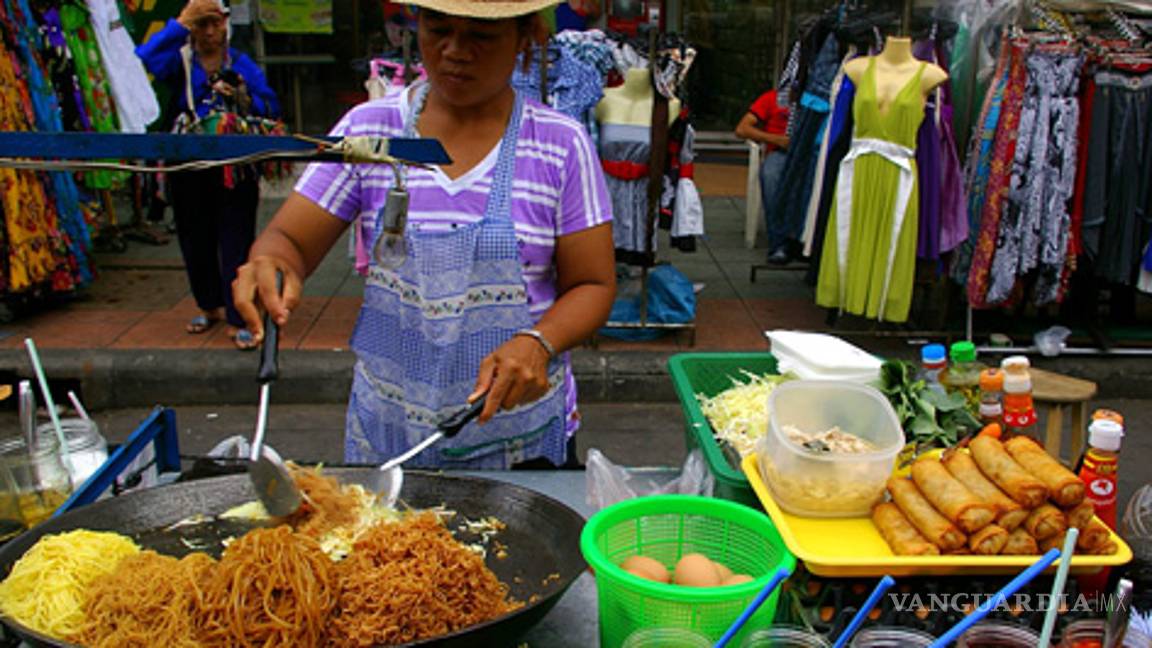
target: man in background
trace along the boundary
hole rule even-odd
[[[780,105],[776,89],[764,93],[753,102],[736,127],[735,134],[740,138],[760,144],[762,149],[760,175],[762,202],[769,243],[768,263],[779,265],[785,265],[796,256],[796,251],[792,249],[782,232],[780,215],[776,211],[775,199],[777,183],[782,175],[789,141],[787,134],[789,111],[787,107]]]

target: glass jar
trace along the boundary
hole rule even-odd
[[[34,447],[30,452],[23,438],[10,438],[0,441],[0,466],[4,467],[3,477],[12,481],[7,485],[17,494],[18,504],[24,524],[29,528],[48,518],[68,499],[72,491],[71,478],[59,455],[59,446],[55,437],[39,436]]]
[[[18,493],[15,481],[6,465],[0,464],[0,542],[4,542],[22,532],[25,528],[24,518],[20,510]]]
[[[956,648],[1033,648],[1037,646],[1040,638],[1039,634],[1027,627],[1014,624],[998,622],[977,623],[957,639]]]
[[[710,648],[714,644],[707,636],[688,629],[668,627],[655,627],[653,628],[643,628],[635,631],[628,636],[622,644],[622,648]]]
[[[831,643],[820,634],[795,626],[774,626],[769,628],[758,630],[749,635],[742,644],[741,648],[830,648]]]
[[[873,627],[859,631],[849,644],[851,648],[928,648],[936,638],[927,633],[909,628],[887,627]]]
[[[1103,640],[1106,622],[1101,619],[1082,619],[1071,623],[1063,630],[1059,648],[1098,648],[1103,645]]]
[[[104,464],[108,457],[107,443],[94,420],[81,418],[65,418],[60,420],[62,432],[67,443],[68,453],[65,463],[74,485],[79,487]],[[56,439],[54,425],[50,422],[37,426],[37,437],[45,436]]]

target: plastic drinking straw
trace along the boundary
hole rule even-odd
[[[1053,548],[1046,553],[1038,560],[1014,578],[993,596],[982,604],[973,612],[932,643],[929,648],[945,648],[952,643],[972,626],[979,622],[993,609],[1002,603],[1010,596],[1014,594],[1052,564],[1061,554],[1060,550]]]
[[[69,390],[67,395],[77,413],[86,421],[91,420],[91,418],[73,390]]]
[[[890,575],[884,575],[867,599],[833,645],[833,648],[843,648],[863,623],[873,608],[877,605],[884,593],[894,585],[895,581]]]
[[[49,387],[40,360],[34,341],[30,338],[25,338],[25,344],[27,348],[42,391],[47,409],[54,427],[59,444],[62,459],[66,461],[70,458],[68,447]]]
[[[792,570],[782,567],[777,569],[769,581],[716,643],[714,648],[722,648],[739,632],[742,627],[771,594],[780,583],[791,575]]]
[[[1079,534],[1079,528],[1073,527],[1067,531],[1062,549],[1061,558],[1052,587],[1048,608],[1045,615],[1043,627],[1039,645],[1043,646],[1051,644],[1051,639],[1058,614],[1059,598],[1062,597],[1073,554]]]

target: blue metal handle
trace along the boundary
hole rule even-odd
[[[53,517],[78,507],[92,503],[107,490],[135,458],[151,443],[155,446],[155,459],[158,472],[177,472],[181,470],[177,429],[174,410],[157,406],[150,415],[86,482],[74,490],[71,496],[53,513]]]

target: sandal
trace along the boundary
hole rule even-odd
[[[237,330],[233,338],[234,343],[238,350],[247,351],[256,349],[258,345],[252,332],[245,328],[242,328]]]
[[[215,318],[211,318],[202,314],[194,317],[190,320],[186,326],[186,332],[189,334],[202,334],[206,332],[216,325],[220,320]]]

